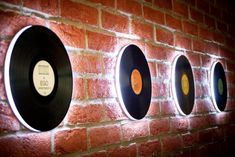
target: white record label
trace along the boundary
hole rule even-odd
[[[51,65],[46,61],[45,60],[41,60],[37,62],[33,70],[33,83],[36,90],[41,96],[46,96],[50,95],[54,88],[55,82],[55,75]]]

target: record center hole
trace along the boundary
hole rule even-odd
[[[141,93],[142,89],[142,77],[139,71],[140,70],[134,69],[131,74],[131,83],[132,89],[136,95],[139,95]]]
[[[55,75],[52,66],[48,62],[44,60],[39,60],[35,65],[33,71],[33,84],[37,92],[42,96],[47,96],[51,94],[54,88],[55,84]]]

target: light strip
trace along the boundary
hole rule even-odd
[[[7,52],[4,65],[4,81],[7,97],[12,110],[13,110],[13,112],[20,122],[27,128],[31,130],[36,132],[40,132],[41,131],[33,128],[29,125],[24,120],[21,116],[17,109],[16,105],[15,104],[11,90],[10,77],[10,66],[11,56],[16,42],[19,37],[23,32],[33,26],[29,25],[21,29],[13,38],[11,42],[7,51]]]

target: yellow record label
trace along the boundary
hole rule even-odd
[[[139,70],[135,69],[134,69],[131,74],[131,83],[132,89],[136,95],[139,95],[141,93],[142,89],[142,78],[140,73]]]
[[[223,83],[221,78],[219,78],[218,81],[218,90],[220,95],[224,94],[223,93],[223,89],[224,91],[223,87]]]
[[[181,78],[181,87],[184,94],[184,95],[188,95],[189,91],[189,81],[187,75],[184,73]]]

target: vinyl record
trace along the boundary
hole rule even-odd
[[[174,98],[175,99],[177,108],[181,115],[189,115],[192,111],[194,104],[195,95],[194,84],[194,80],[191,66],[188,60],[184,55],[179,55],[175,60],[173,65],[172,80],[172,86]]]
[[[13,112],[22,124],[29,129],[35,131],[45,131],[53,129],[61,123],[68,110],[71,99],[72,91],[72,72],[70,62],[67,53],[63,44],[57,36],[52,31],[45,27],[41,26],[27,26],[18,32],[12,40],[8,49],[5,61],[4,73],[5,85],[8,99]]]
[[[220,62],[216,62],[212,65],[211,74],[211,84],[212,100],[216,110],[219,112],[224,111],[225,107],[226,107],[227,99],[227,86],[225,73],[222,64]]]
[[[122,49],[119,55],[118,60],[116,72],[116,84],[118,96],[121,104],[121,106],[124,111],[129,118],[134,120],[138,119],[142,119],[147,113],[150,105],[151,97],[151,79],[148,64],[144,55],[140,48],[134,45],[128,45]]]

